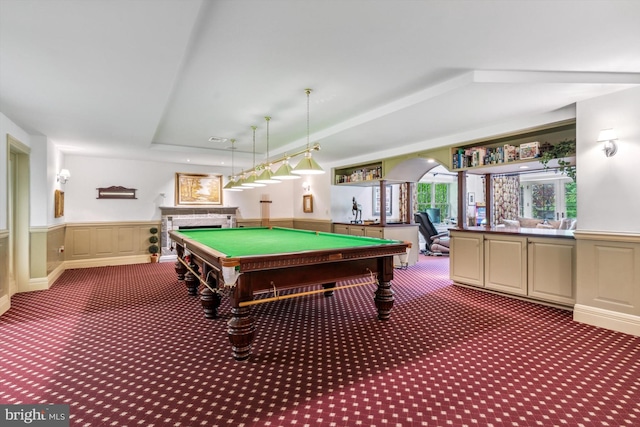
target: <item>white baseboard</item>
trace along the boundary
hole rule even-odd
[[[636,316],[584,305],[576,304],[574,308],[573,320],[575,321],[636,336],[640,336],[640,316]]]
[[[175,254],[173,255],[164,255],[159,258],[159,262],[173,262],[177,261],[177,255]]]
[[[49,289],[50,285],[49,281],[47,277],[43,277],[39,278],[30,278],[28,284],[28,289],[20,289],[19,293],[20,292],[29,292],[34,291],[45,290]]]
[[[6,312],[10,309],[10,297],[7,295],[3,295],[0,299],[0,315],[4,314]]]
[[[134,256],[111,257],[107,258],[96,258],[84,260],[73,260],[64,262],[64,268],[66,269],[87,268],[109,266],[148,263],[150,262],[150,255],[136,255]]]

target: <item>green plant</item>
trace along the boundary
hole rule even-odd
[[[568,176],[574,181],[576,180],[576,167],[564,159],[565,157],[576,154],[576,139],[566,139],[554,145],[539,158],[540,163],[542,164],[545,170],[549,169],[549,162],[553,159],[558,159],[558,170],[559,172]]]
[[[160,249],[158,245],[155,243],[158,243],[159,239],[156,235],[158,232],[158,228],[156,227],[151,227],[149,231],[152,235],[153,236],[149,237],[149,242],[152,243],[149,247],[148,249],[151,254],[158,254]]]

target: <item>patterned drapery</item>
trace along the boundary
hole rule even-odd
[[[495,225],[500,224],[502,219],[514,220],[518,218],[519,212],[520,184],[520,180],[519,176],[500,176],[494,176],[492,181],[494,199],[492,212],[493,212],[491,225]]]
[[[399,185],[400,190],[399,191],[399,212],[400,220],[405,223],[412,223],[413,213],[417,211],[417,205],[416,184],[414,183],[406,182]],[[407,212],[406,205],[407,207],[407,201],[409,190],[411,194],[412,198],[410,202],[411,211]]]

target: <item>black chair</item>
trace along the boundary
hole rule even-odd
[[[450,251],[449,244],[448,232],[439,233],[436,229],[431,220],[426,212],[419,212],[414,215],[415,220],[419,227],[419,230],[425,240],[425,247],[424,254],[429,255],[439,256],[442,255],[448,255]]]

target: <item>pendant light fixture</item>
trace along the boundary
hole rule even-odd
[[[249,176],[246,179],[242,184],[242,186],[247,187],[263,187],[267,185],[265,184],[256,182],[257,177],[257,173],[255,169],[256,165],[255,164],[255,136],[256,126],[252,126],[253,134],[253,169],[249,172]]]
[[[231,139],[231,157],[232,161],[231,166],[231,175],[228,182],[224,187],[224,190],[233,191],[242,191],[242,186],[240,185],[236,186],[236,178],[235,174],[234,163],[235,139]]]
[[[292,171],[293,174],[304,175],[309,175],[324,174],[325,172],[320,166],[312,157],[310,144],[309,139],[310,139],[309,120],[309,96],[311,92],[311,89],[305,89],[305,93],[307,94],[307,148],[304,157]]]
[[[265,117],[266,123],[266,138],[267,144],[266,151],[267,157],[266,162],[264,166],[264,170],[262,172],[258,177],[255,182],[265,184],[280,183],[281,181],[273,178],[273,173],[271,169],[271,163],[269,163],[269,124],[271,117],[267,116]]]
[[[277,180],[289,180],[300,179],[301,177],[300,175],[292,174],[292,168],[289,162],[290,157],[286,157],[281,165],[278,169],[273,175],[272,177]]]

